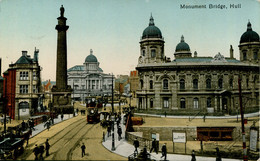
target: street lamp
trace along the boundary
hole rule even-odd
[[[114,98],[113,83],[113,73],[112,76],[112,146],[111,150],[114,151],[115,151],[115,146],[114,131],[114,120],[115,122],[114,118],[115,120],[114,115]]]

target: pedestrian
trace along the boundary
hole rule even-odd
[[[163,156],[165,161],[167,157],[167,152],[166,143],[164,143],[161,150],[162,150],[162,154],[161,159]]]
[[[222,161],[221,157],[218,146],[216,149],[216,161]]]
[[[62,112],[61,117],[61,121],[63,121],[63,118],[64,116]]]
[[[22,131],[25,131],[26,129],[26,122],[25,124],[24,119],[21,124],[22,126]]]
[[[35,160],[38,160],[39,149],[37,145],[38,144],[35,144],[35,148],[33,150],[35,156]]]
[[[49,121],[46,121],[46,123],[44,125],[45,128],[45,125],[48,130],[49,132],[50,126],[50,122]]]
[[[118,139],[120,142],[121,138],[122,130],[120,126],[119,126],[117,130],[118,135]]]
[[[39,160],[43,160],[44,146],[45,145],[41,145],[39,148],[39,152],[40,156],[39,155]]]
[[[85,150],[86,148],[83,142],[81,147],[82,151],[82,158],[85,154]]]
[[[193,150],[192,149],[192,155],[191,153],[192,158],[191,161],[196,161],[195,151]]]
[[[108,138],[111,134],[111,126],[109,122],[107,128]]]
[[[30,128],[31,130],[35,130],[34,125],[34,120],[32,118],[29,123],[30,124]]]
[[[156,153],[157,155],[158,153],[156,145],[156,139],[153,139],[152,144],[152,148],[150,149],[150,153],[154,150]]]
[[[136,152],[138,155],[138,150],[137,149],[139,146],[139,141],[137,139],[136,137],[133,143],[134,147],[135,147],[135,151],[133,152]]]
[[[48,140],[47,138],[45,144],[46,152],[46,156],[49,156],[49,151],[50,145],[48,141]]]

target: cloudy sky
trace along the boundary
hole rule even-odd
[[[21,50],[27,50],[29,55],[33,56],[33,52],[35,47],[40,50],[39,55],[39,62],[42,67],[42,80],[50,79],[55,80],[56,65],[57,33],[55,29],[60,12],[59,8],[62,4],[65,9],[65,14],[69,28],[67,32],[68,64],[68,68],[78,65],[82,65],[92,49],[99,62],[101,67],[105,73],[124,74],[129,74],[137,65],[140,52],[139,45],[140,38],[144,29],[148,26],[151,13],[152,13],[156,26],[160,28],[165,41],[165,55],[173,60],[175,48],[180,41],[182,34],[191,48],[191,52],[197,51],[198,56],[214,56],[219,52],[228,58],[229,54],[229,47],[233,44],[234,52],[234,56],[239,60],[239,53],[238,48],[240,37],[246,30],[248,21],[250,20],[253,30],[260,34],[260,0],[211,0],[162,0],[69,0],[0,0],[0,56],[2,59],[2,73],[7,70],[9,63],[15,63],[21,55]],[[181,9],[179,6],[184,4],[189,5],[206,5],[207,9]],[[209,4],[218,5],[224,5],[227,7],[223,9],[216,8],[209,9]],[[230,4],[241,4],[241,8],[234,9],[230,8]]]

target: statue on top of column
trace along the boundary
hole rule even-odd
[[[64,12],[65,10],[62,4],[60,8],[60,13],[61,17],[64,17]]]

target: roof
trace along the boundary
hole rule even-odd
[[[247,27],[247,31],[244,33],[243,34],[240,39],[240,43],[251,42],[259,42],[259,36],[256,32],[252,30],[251,24],[252,23],[248,22]]]
[[[91,54],[92,55],[88,55],[85,60],[85,62],[98,62],[96,56],[95,56]]]
[[[184,36],[182,36],[181,39],[180,43],[176,46],[176,51],[175,49],[176,52],[181,51],[190,51],[190,47],[189,46],[184,40]]]
[[[173,62],[213,62],[211,61],[215,58],[209,57],[193,57],[189,58],[179,58],[172,61]],[[240,63],[240,61],[235,59],[224,59],[228,62],[233,63]]]
[[[29,58],[31,57],[25,56],[21,56],[16,62],[15,64],[32,64],[33,63],[33,59]]]
[[[159,28],[154,25],[154,20],[151,14],[149,25],[143,32],[142,37],[143,39],[148,38],[162,38],[162,34]]]
[[[72,67],[67,70],[67,72],[74,71],[84,71],[84,66],[82,65],[77,65],[73,67]]]

